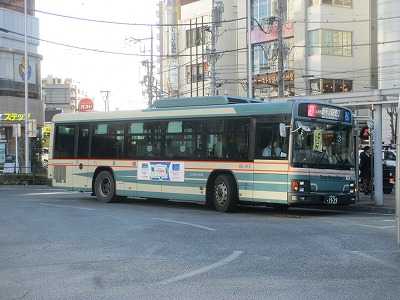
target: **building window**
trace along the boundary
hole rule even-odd
[[[313,55],[317,54],[337,56],[343,56],[348,57],[352,56],[352,32],[319,29],[319,30],[308,31],[308,35],[310,48],[309,49],[309,55]]]
[[[353,81],[351,80],[337,79],[311,79],[310,82],[311,93],[314,94],[339,93],[346,92],[351,92],[353,88]]]
[[[278,72],[278,42],[276,41],[270,42],[253,45],[253,70],[254,74],[262,74],[274,72]],[[284,40],[284,69],[287,70],[292,69],[294,64],[294,54],[293,47],[294,39],[290,38]]]
[[[189,48],[197,46],[201,46],[201,45],[206,43],[206,35],[207,27],[203,26],[205,27],[199,27],[186,30],[186,48]]]
[[[278,0],[251,0],[252,10],[252,25],[256,26],[258,25],[254,22],[254,18],[259,24],[264,25],[268,23],[269,18],[279,15],[278,4]],[[282,8],[284,12],[284,20],[287,20],[287,15],[292,12],[292,0],[282,0]]]
[[[201,63],[196,65],[196,64],[189,66],[191,65],[186,66],[186,83],[189,84],[192,82],[199,82],[206,78],[207,77],[208,69],[208,65],[207,63],[201,64]],[[204,69],[204,75],[203,72],[203,67]],[[204,64],[204,68],[203,66]],[[192,67],[192,71],[191,69]]]
[[[324,5],[329,5],[343,7],[352,8],[352,0],[308,0],[308,6],[315,6],[323,4]]]

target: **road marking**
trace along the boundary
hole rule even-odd
[[[176,276],[162,281],[159,283],[164,285],[180,281],[191,277],[205,273],[211,270],[225,265],[233,261],[239,257],[243,252],[244,251],[234,251],[232,254],[225,258],[217,262],[207,266],[198,269],[193,271]]]
[[[85,210],[93,211],[97,209],[92,208],[82,207],[74,206],[64,205],[60,205],[45,203],[39,203],[40,205],[45,206],[61,208],[71,208]]]
[[[361,224],[353,223],[353,225],[364,227],[366,227],[378,229],[387,229],[396,227],[394,225],[386,226],[378,226],[365,224]]]
[[[352,253],[359,256],[371,261],[378,263],[388,268],[393,269],[397,271],[398,271],[398,268],[395,266],[383,260],[368,254],[360,251],[349,251]]]
[[[66,194],[77,193],[79,192],[68,191],[70,192],[64,191],[66,192],[46,192],[36,193],[32,193],[22,194],[25,196],[33,196],[50,195],[59,195]]]
[[[189,226],[206,230],[211,231],[216,231],[216,229],[209,227],[192,223],[185,222],[173,220],[172,219],[156,218],[152,218],[153,220],[157,220],[165,222],[173,223],[178,224],[185,225]]]

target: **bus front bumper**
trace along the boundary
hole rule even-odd
[[[356,200],[355,194],[341,193],[336,193],[331,193],[288,193],[288,204],[291,206],[315,205],[322,206],[340,206],[354,204]]]

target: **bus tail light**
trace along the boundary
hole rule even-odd
[[[303,193],[309,191],[309,181],[304,180],[300,180],[294,179],[291,182],[291,190],[294,192],[298,192]]]

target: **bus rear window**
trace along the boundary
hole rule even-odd
[[[54,147],[54,158],[73,158],[74,156],[75,142],[75,125],[56,125],[56,131]]]

